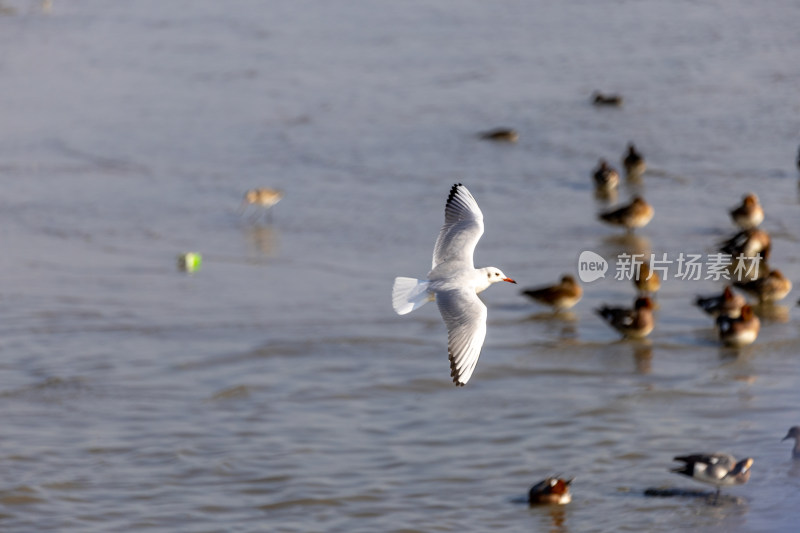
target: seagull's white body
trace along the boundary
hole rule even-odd
[[[484,230],[483,215],[475,200],[466,187],[459,184],[452,186],[445,208],[445,222],[439,234],[434,249],[432,267],[427,280],[399,277],[395,279],[392,294],[393,309],[399,314],[406,314],[435,299],[448,330],[448,349],[451,366],[451,375],[456,385],[466,385],[474,370],[486,335],[487,308],[476,295],[496,282],[505,281],[516,283],[496,268],[490,267],[475,269],[473,262],[473,251]]]

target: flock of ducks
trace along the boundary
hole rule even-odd
[[[765,217],[764,210],[755,194],[744,195],[741,204],[729,210],[730,218],[740,231],[720,244],[719,251],[736,259],[740,257],[758,262],[758,274],[741,277],[723,289],[721,294],[696,297],[695,305],[714,318],[720,342],[725,346],[740,347],[754,343],[760,330],[760,321],[755,312],[754,305],[768,305],[783,299],[791,292],[792,284],[779,270],[770,268],[767,262],[771,251],[771,239],[767,232],[759,228]],[[653,313],[655,307],[652,297],[660,288],[661,279],[646,261],[639,264],[633,280],[637,293],[633,308],[603,306],[595,310],[602,319],[626,338],[643,339],[653,331],[655,324]],[[739,460],[727,453],[697,453],[673,458],[682,465],[670,471],[716,487],[713,502],[717,502],[722,487],[740,485],[748,482],[754,460],[750,457]],[[583,289],[573,275],[565,274],[557,284],[522,289],[522,294],[560,313],[573,308],[583,297]],[[654,217],[654,208],[637,194],[627,205],[598,214],[599,221],[624,228],[629,232],[646,226]],[[573,479],[549,477],[531,487],[528,497],[529,504],[565,504],[571,501],[570,487]],[[592,174],[597,198],[608,198],[614,195],[620,182],[620,174],[603,158]],[[634,144],[630,143],[621,161],[627,180],[640,180],[647,168],[646,161]],[[503,128],[483,133],[480,138],[495,141],[518,142],[517,131]],[[592,104],[599,106],[621,106],[623,101],[619,95],[592,94]],[[793,426],[782,440],[795,439],[792,458],[800,462],[800,426]],[[667,493],[648,488],[647,495],[674,495],[674,490]],[[733,289],[739,290],[756,300],[753,306]],[[796,164],[800,170],[800,149]]]
[[[784,299],[791,291],[792,283],[777,269],[772,269],[768,264],[772,245],[770,235],[759,227],[765,217],[764,210],[755,194],[746,194],[740,204],[729,211],[731,219],[740,231],[719,244],[719,252],[728,255],[735,260],[741,257],[747,265],[752,261],[758,262],[757,276],[752,274],[755,269],[733,273],[732,264],[729,273],[732,278],[740,278],[724,288],[722,294],[696,297],[695,305],[714,318],[720,342],[728,347],[740,347],[754,343],[760,330],[760,321],[753,307],[769,305]],[[646,260],[637,265],[633,277],[637,295],[632,308],[603,306],[595,310],[598,315],[625,338],[640,339],[647,337],[655,327],[653,295],[660,289],[661,279]],[[581,286],[572,275],[566,274],[557,284],[523,289],[522,294],[544,305],[550,306],[557,313],[571,309],[579,302],[583,294]],[[654,208],[637,194],[627,205],[598,214],[600,222],[625,228],[629,232],[646,226],[654,217]],[[596,193],[605,194],[615,191],[620,181],[620,174],[605,159],[601,159],[593,174]],[[622,160],[627,180],[639,180],[647,168],[645,160],[634,144],[630,143]],[[733,291],[734,287],[756,300],[751,306],[744,297]]]
[[[771,247],[769,235],[758,227],[764,219],[764,211],[755,194],[747,194],[740,205],[730,210],[730,216],[741,231],[720,245],[720,251],[737,257],[741,254],[761,260],[767,273],[760,277],[735,282],[733,286],[754,297],[761,305],[785,299],[793,285],[779,270],[772,270],[766,264]],[[756,339],[760,328],[760,322],[751,305],[729,285],[718,295],[697,297],[695,304],[706,313],[715,318],[720,340],[726,346],[739,347],[753,343]],[[654,328],[654,304],[650,296],[660,289],[660,277],[644,261],[632,280],[639,294],[632,308],[603,306],[595,311],[611,326],[627,338],[640,339],[650,334]],[[718,502],[721,487],[740,485],[748,482],[754,460],[749,457],[739,460],[727,453],[699,453],[675,457],[682,465],[670,471],[716,487],[713,502]],[[522,293],[535,301],[551,307],[558,313],[572,308],[579,302],[584,290],[572,275],[567,274],[555,285],[523,289]],[[630,231],[644,226],[653,218],[653,208],[637,195],[629,205],[598,215],[602,221],[624,227]],[[569,490],[572,479],[548,478],[533,486],[529,493],[529,504],[565,504],[571,501]],[[619,174],[605,160],[601,160],[593,175],[597,192],[608,192],[619,184]],[[623,161],[627,175],[640,177],[646,168],[644,160],[631,143]],[[795,439],[792,459],[800,461],[800,426],[793,426],[782,440]],[[661,491],[648,488],[647,495],[675,495],[676,491]],[[797,164],[800,169],[800,153]]]
[[[638,263],[633,279],[637,293],[637,297],[632,308],[604,306],[596,310],[597,314],[626,338],[639,339],[646,337],[651,333],[655,325],[653,314],[655,307],[652,297],[660,288],[661,280],[657,272],[653,271],[647,262]],[[576,305],[581,299],[583,292],[581,286],[572,275],[566,274],[558,284],[547,286],[524,289],[523,294],[544,305],[550,306],[557,312],[565,311]],[[654,217],[654,209],[641,195],[635,195],[628,204],[598,214],[599,220],[607,224],[624,228],[629,233],[646,226]],[[592,173],[596,196],[606,199],[615,194],[620,181],[620,173],[604,159],[600,159],[598,166]],[[633,143],[629,143],[621,161],[625,172],[626,179],[633,183],[640,179],[647,169],[646,160]],[[594,105],[621,105],[621,99],[615,104],[616,98],[596,93],[593,98]]]
[[[768,262],[772,247],[770,235],[758,226],[764,221],[764,210],[755,194],[749,194],[743,197],[742,204],[729,211],[730,217],[740,231],[722,243],[718,250],[733,257],[751,258],[758,261],[758,274],[740,275],[718,295],[697,297],[695,304],[715,319],[720,341],[726,346],[737,348],[751,344],[756,340],[760,330],[761,322],[755,311],[757,306],[763,308],[784,299],[792,289],[792,283],[777,269],[772,269]],[[740,290],[756,301],[751,305],[741,296],[733,292],[733,288]]]

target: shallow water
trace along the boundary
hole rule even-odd
[[[576,268],[579,252],[709,253],[733,229],[726,213],[748,190],[759,194],[774,241],[772,264],[800,284],[798,172],[794,165],[800,133],[798,6],[783,4],[661,2],[340,2],[57,2],[44,14],[39,3],[6,0],[0,22],[0,180],[0,224],[5,252],[0,255],[0,391],[3,413],[0,527],[5,531],[540,531],[786,531],[800,518],[795,502],[800,478],[782,436],[798,419],[798,327],[796,291],[766,320],[756,344],[737,353],[718,348],[710,320],[690,304],[695,294],[719,291],[720,283],[666,279],[658,295],[657,328],[646,343],[623,342],[591,312],[602,303],[629,305],[634,289],[611,275],[585,286],[585,297],[570,315],[554,318],[519,295],[520,288],[549,282]],[[486,216],[486,232],[476,251],[476,265],[497,265],[521,284],[497,286],[482,294],[489,308],[489,335],[475,375],[463,390],[450,384],[443,324],[434,305],[399,318],[390,308],[390,287],[395,275],[425,276],[448,188],[458,180],[469,186]],[[640,191],[657,209],[653,222],[632,240],[596,223],[590,175],[600,156],[618,166],[627,141],[636,141],[651,166],[641,185],[622,187],[619,202]],[[668,472],[674,455],[716,449],[756,458],[750,483],[723,491],[737,500],[712,507],[702,498],[646,498],[645,488],[704,488]],[[551,474],[575,475],[573,504],[555,510],[516,503],[532,484]],[[267,219],[236,213],[244,190],[258,186],[282,187],[287,195]],[[517,145],[482,143],[476,132],[509,125],[521,132]],[[622,109],[594,109],[588,98],[595,89],[624,94]],[[202,269],[191,276],[176,271],[176,255],[189,250],[203,253]]]

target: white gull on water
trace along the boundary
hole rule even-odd
[[[435,299],[448,330],[448,351],[453,381],[457,386],[463,386],[468,382],[477,363],[486,334],[487,308],[476,295],[494,283],[501,281],[517,283],[495,267],[475,268],[473,262],[473,252],[484,230],[483,215],[476,201],[466,187],[458,183],[451,188],[445,207],[445,221],[435,244],[431,271],[427,280],[403,277],[396,277],[392,292],[393,309],[399,314],[406,314]]]

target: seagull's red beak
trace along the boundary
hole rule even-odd
[[[516,284],[516,281],[510,278],[504,278],[502,281],[508,282]]]

